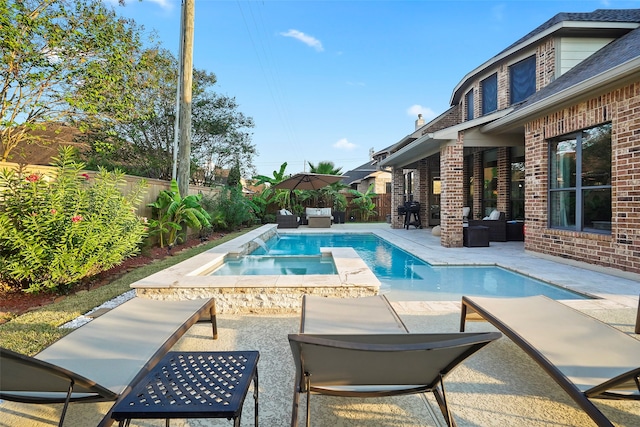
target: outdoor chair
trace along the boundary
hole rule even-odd
[[[299,224],[300,218],[293,214],[288,210],[282,209],[276,215],[276,221],[278,228],[298,228]]]
[[[481,220],[468,220],[468,227],[479,226],[484,226],[489,228],[489,241],[506,242],[507,240],[507,226],[505,213],[495,210],[487,217],[486,217]]]
[[[590,399],[617,399],[640,400],[640,341],[609,325],[554,300],[540,295],[521,298],[507,298],[463,297],[460,330],[464,331],[467,318],[473,319],[478,316],[494,325],[537,362],[593,420],[599,426],[613,427],[613,423],[602,413]]]
[[[299,394],[306,393],[306,425],[310,427],[310,398],[312,393],[348,397],[378,397],[433,392],[448,426],[455,425],[447,403],[443,379],[460,363],[487,344],[501,336],[498,332],[480,333],[450,333],[416,334],[409,333],[397,314],[384,296],[353,298],[325,298],[304,296],[300,333],[288,335],[296,369],[291,426],[298,426]]]
[[[203,299],[176,301],[153,300],[144,298],[133,298],[65,336],[32,358],[0,347],[0,399],[25,403],[44,404],[64,403],[58,425],[62,426],[70,402],[116,401],[123,396],[142,378],[146,375],[192,325],[202,319],[210,318],[213,329],[213,338],[218,338],[214,299]],[[110,411],[101,421],[100,426],[111,424]]]

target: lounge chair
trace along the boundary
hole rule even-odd
[[[516,298],[489,298],[464,296],[462,300],[462,309],[460,330],[464,332],[466,319],[479,316],[493,324],[536,361],[571,397],[593,420],[597,425],[610,427],[614,424],[589,400],[594,398],[640,400],[640,341],[609,325],[556,301],[543,296]]]
[[[142,298],[133,298],[67,335],[33,357],[22,355],[6,349],[0,349],[0,399],[19,402],[45,404],[64,403],[59,422],[62,427],[69,402],[116,401],[130,390],[170,349],[177,340],[197,321],[210,317],[213,329],[213,337],[217,339],[217,330],[214,299],[202,299],[183,301],[161,301]],[[110,410],[99,425],[111,425]]]
[[[300,334],[288,335],[296,370],[291,426],[298,426],[299,393],[307,393],[306,426],[310,426],[310,399],[311,393],[350,397],[377,397],[421,393],[430,391],[434,393],[444,418],[449,426],[455,425],[447,404],[443,380],[458,364],[487,344],[500,337],[500,333],[472,333],[410,334],[384,296],[343,299],[304,296]]]

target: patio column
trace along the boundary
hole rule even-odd
[[[404,187],[404,176],[402,168],[394,168],[392,172],[392,183],[391,206],[391,228],[404,228],[403,217],[399,218],[397,212],[398,206],[403,205]]]
[[[429,204],[430,186],[428,175],[428,168],[427,159],[423,158],[418,162],[417,171],[417,182],[416,191],[418,195],[418,198],[413,200],[420,202],[420,216],[423,227],[428,227]]]
[[[441,245],[445,247],[463,247],[463,230],[462,211],[464,200],[463,187],[464,167],[463,132],[459,132],[457,141],[451,141],[440,148],[441,202],[440,221],[441,231]]]

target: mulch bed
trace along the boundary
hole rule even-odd
[[[121,264],[97,275],[87,279],[70,290],[68,294],[72,294],[79,291],[95,289],[110,283],[131,270],[178,253],[183,250],[203,244],[199,238],[195,237],[190,239],[169,251],[165,248],[155,247],[145,249],[135,257],[127,259]],[[62,299],[65,295],[50,293],[30,294],[0,287],[0,325],[18,315],[47,305]],[[208,237],[208,241],[220,238],[222,234],[213,234]]]

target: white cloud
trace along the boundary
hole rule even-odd
[[[346,138],[342,138],[335,143],[334,142],[333,147],[342,150],[351,151],[357,148],[357,145],[349,142]]]
[[[361,86],[363,87],[367,85],[363,82],[361,82],[347,81],[347,85],[354,86]]]
[[[171,0],[146,0],[152,2],[150,3],[155,3],[165,10],[172,10],[174,6],[174,2]]]
[[[500,4],[493,6],[491,9],[491,13],[494,20],[495,21],[500,22],[504,21],[505,17],[505,13],[506,5],[504,4]]]
[[[169,11],[173,10],[175,3],[179,0],[145,0],[149,2],[157,4],[160,8],[164,10]],[[119,0],[103,0],[103,2],[116,6],[120,5]],[[132,1],[137,1],[135,0],[129,0]]]
[[[431,109],[427,107],[422,106],[418,104],[415,104],[407,109],[407,114],[415,118],[418,114],[422,114],[422,115],[425,120],[429,120],[436,117],[436,113]]]
[[[285,37],[291,37],[298,40],[320,52],[324,50],[322,44],[319,40],[312,36],[307,35],[300,31],[293,29],[288,30],[290,31],[279,33]]]

